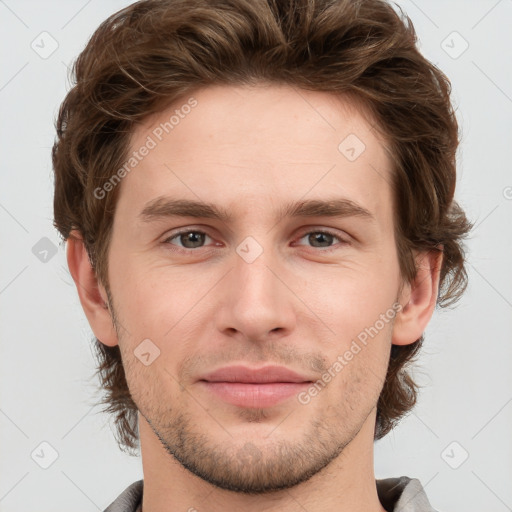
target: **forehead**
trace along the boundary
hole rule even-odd
[[[340,150],[338,144],[344,136],[351,134],[358,137],[365,146],[364,151],[377,159],[382,159],[385,142],[375,129],[376,124],[363,102],[352,95],[303,90],[292,86],[260,83],[252,86],[218,85],[203,88],[182,97],[164,110],[148,117],[134,130],[130,144],[135,149],[149,133],[158,144],[174,143],[173,152],[177,157],[182,150],[189,151],[197,146],[237,143],[249,157],[256,153],[261,158],[265,156],[254,143],[271,142],[275,143],[268,146],[269,151],[278,146],[284,150],[292,147],[297,154],[310,151],[315,144],[323,149],[326,158],[333,154],[337,157]],[[346,154],[350,162],[356,155]],[[197,137],[190,138],[192,129]],[[359,143],[356,149],[361,151],[363,147]],[[151,152],[156,156],[159,152]]]
[[[166,194],[218,203],[228,207],[246,209],[250,206],[264,210],[280,198],[287,202],[307,196],[314,199],[320,198],[327,193],[345,196],[377,214],[385,215],[390,199],[390,160],[383,141],[374,127],[370,115],[353,99],[324,92],[308,91],[284,85],[259,85],[255,86],[213,86],[197,90],[164,110],[145,119],[132,133],[130,152],[137,152],[145,146],[150,148],[123,180],[118,207],[130,206],[130,211],[141,210],[148,201]]]

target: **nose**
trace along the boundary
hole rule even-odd
[[[290,274],[283,269],[269,251],[265,250],[256,260],[249,263],[237,254],[234,255],[234,268],[228,273],[224,282],[222,294],[219,298],[217,320],[217,328],[225,335],[233,337],[239,337],[255,342],[287,336],[293,331],[296,323],[296,309],[298,301],[289,287]]]

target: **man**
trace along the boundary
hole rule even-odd
[[[68,243],[68,264],[96,341],[107,410],[115,414],[119,446],[129,450],[140,446],[145,479],[130,486],[107,511],[203,511],[433,511],[418,479],[405,477],[374,480],[373,441],[386,435],[415,402],[417,388],[405,368],[420,347],[435,306],[455,302],[466,286],[462,240],[471,226],[454,200],[457,123],[450,104],[448,79],[416,50],[414,29],[384,1],[145,0],[118,12],[100,26],[75,64],[76,83],[61,106],[53,155],[55,174],[55,225]]]

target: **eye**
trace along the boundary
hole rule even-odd
[[[191,229],[188,229],[175,233],[163,241],[167,244],[174,245],[177,251],[192,251],[195,249],[200,249],[206,246],[209,239],[209,244],[213,241],[211,237],[203,231]],[[325,230],[315,230],[303,234],[299,241],[305,240],[314,248],[323,249],[322,253],[335,249],[337,244],[345,245],[349,243],[336,234]],[[304,245],[299,242],[298,245]]]
[[[192,249],[201,248],[204,244],[206,239],[213,240],[207,234],[201,231],[188,229],[174,234],[170,237],[165,240],[164,243],[168,243],[172,245],[177,245],[179,248],[187,250],[188,249]],[[173,240],[177,240],[178,243],[173,243]]]
[[[316,230],[304,234],[299,240],[299,241],[304,239],[314,247],[317,248],[324,248],[328,250],[334,247],[333,245],[336,241],[343,245],[349,243],[337,235],[328,231],[322,230]]]

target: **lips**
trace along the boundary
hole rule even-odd
[[[285,367],[279,366],[271,366],[255,369],[242,366],[231,366],[216,370],[202,377],[198,382],[210,395],[235,406],[245,408],[266,408],[274,406],[295,396],[309,386],[312,380],[306,376],[297,373]]]
[[[253,369],[242,366],[231,366],[216,370],[202,377],[200,380],[211,382],[219,382],[258,383],[262,384],[273,383],[297,383],[312,382],[307,376],[301,375],[285,367],[279,366],[268,366],[257,369]]]

